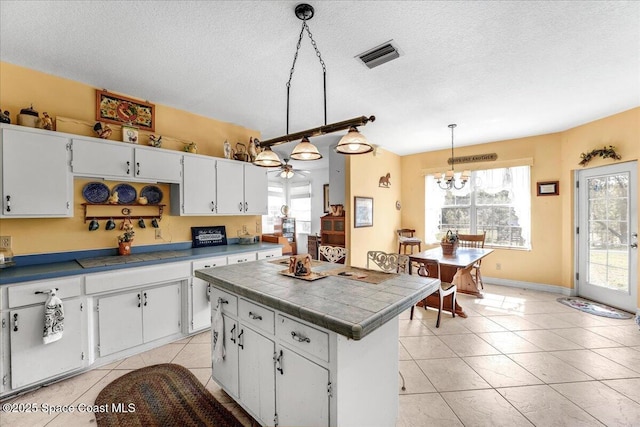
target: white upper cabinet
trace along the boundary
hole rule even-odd
[[[216,159],[212,157],[185,155],[183,159],[183,178],[182,185],[179,187],[181,191],[177,194],[173,190],[178,188],[172,185],[172,195],[171,199],[172,207],[172,214],[177,215],[212,215],[216,213]]]
[[[26,131],[2,127],[1,132],[1,150],[0,150],[2,170],[0,179],[2,192],[2,210],[0,217],[10,218],[15,217],[71,217],[73,212],[71,206],[73,201],[72,184],[72,176],[69,169],[69,139],[41,130]]]
[[[217,160],[217,181],[218,185],[217,204],[217,213],[222,214],[237,215],[241,214],[260,215],[267,214],[267,170],[250,164],[236,161],[229,161]]]
[[[120,179],[159,182],[180,183],[182,167],[181,163],[182,153],[173,151],[154,148],[138,147],[128,144],[90,139],[72,138],[72,171],[74,175],[110,179]]]

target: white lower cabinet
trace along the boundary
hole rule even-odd
[[[180,333],[181,304],[180,283],[176,283],[138,290],[116,295],[99,297],[97,301],[99,340],[99,353],[100,357],[104,356],[161,338]]]
[[[286,426],[328,426],[330,410],[329,402],[330,382],[330,372],[328,368],[312,361],[313,356],[304,355],[307,337],[311,335],[316,342],[316,333],[320,334],[319,343],[314,342],[314,350],[318,344],[322,349],[320,353],[328,352],[327,334],[311,327],[289,319],[285,326],[275,326],[276,316],[274,310],[262,306],[217,288],[212,287],[213,317],[217,308],[222,306],[225,332],[224,339],[226,355],[221,363],[212,362],[212,377],[254,417],[267,426],[281,425]],[[303,351],[297,352],[286,346],[276,329],[285,327],[297,332],[288,338],[303,346]]]
[[[330,383],[329,370],[284,347],[280,347],[278,355],[278,362],[276,378],[278,424],[284,426],[314,427],[329,426],[329,403],[328,384]]]
[[[11,385],[14,390],[52,377],[83,368],[86,363],[83,334],[85,334],[87,326],[85,321],[84,304],[81,298],[63,300],[64,316],[64,329],[62,338],[57,341],[47,344],[43,344],[44,310],[44,304],[11,310],[9,313],[10,337]]]

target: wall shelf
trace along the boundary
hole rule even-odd
[[[142,218],[143,219],[156,219],[160,220],[162,217],[165,205],[163,204],[149,204],[145,205],[139,204],[112,204],[104,203],[100,204],[88,203],[82,203],[84,211],[84,223],[86,223],[88,218],[98,220]],[[116,215],[104,215],[104,210],[110,207],[113,208],[120,208],[120,214]],[[90,207],[101,207],[101,212],[96,215],[91,215],[89,211],[91,210]],[[157,209],[157,214],[154,213]],[[135,208],[142,208],[140,209],[133,209]]]

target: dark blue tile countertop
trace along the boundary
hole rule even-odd
[[[118,256],[115,249],[108,249],[19,256],[13,257],[17,265],[0,270],[0,285],[5,285],[38,280],[45,280],[68,276],[160,264],[171,262],[194,260],[200,258],[231,255],[246,252],[275,249],[283,245],[261,242],[249,245],[232,244],[220,246],[192,248],[191,242],[133,247],[131,256]]]

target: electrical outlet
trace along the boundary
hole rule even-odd
[[[12,246],[12,240],[11,236],[0,236],[0,248],[11,248]]]
[[[160,228],[156,228],[155,231],[155,239],[162,239],[162,233]]]
[[[496,263],[496,270],[501,270],[501,263]]]

